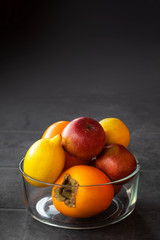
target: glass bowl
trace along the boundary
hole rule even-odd
[[[138,160],[137,163],[137,167],[135,171],[130,175],[120,180],[104,184],[112,184],[116,192],[110,205],[106,210],[95,216],[87,218],[74,218],[65,216],[60,213],[55,207],[52,200],[52,189],[56,186],[65,188],[69,186],[64,185],[48,184],[50,183],[41,182],[34,179],[25,174],[23,170],[23,163],[24,159],[22,159],[19,164],[19,169],[22,175],[23,182],[24,202],[27,209],[33,218],[45,224],[53,226],[62,228],[75,229],[91,229],[103,227],[112,224],[116,223],[122,220],[132,213],[135,207],[137,199],[138,184],[140,167]],[[90,188],[97,188],[103,186],[102,185],[91,185],[79,186],[77,187],[85,188],[89,191]],[[30,184],[29,181],[35,181],[35,185]],[[38,187],[34,186],[39,184],[43,187]]]

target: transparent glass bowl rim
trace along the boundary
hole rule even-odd
[[[129,175],[126,177],[119,180],[107,182],[107,183],[91,185],[78,185],[79,188],[80,187],[90,187],[101,186],[110,185],[112,184],[117,185],[124,184],[125,181],[129,180],[139,173],[140,169],[140,165],[138,160],[136,158],[137,166],[137,167],[134,172],[133,172]],[[43,184],[43,185],[55,187],[55,186],[62,187],[68,187],[68,185],[59,184],[53,183],[49,183],[38,180],[31,177],[26,174],[23,170],[23,166],[24,158],[20,161],[19,165],[19,169],[21,173],[24,177],[36,182],[39,183]],[[73,187],[77,187],[77,186],[71,186]]]

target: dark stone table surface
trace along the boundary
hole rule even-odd
[[[127,5],[130,10],[129,15],[125,10],[119,11],[120,5],[108,4],[104,1],[96,5],[96,0],[87,5],[82,0],[74,3],[60,5],[57,0],[55,5],[50,1],[44,6],[36,1],[34,5],[30,3],[26,6],[24,1],[17,1],[17,8],[13,7],[1,6],[3,17],[1,26],[2,30],[0,63],[0,78],[1,82],[0,93],[0,239],[6,240],[65,239],[104,239],[155,240],[160,238],[160,112],[160,40],[159,31],[158,5],[147,4],[146,8]],[[128,149],[139,159],[141,167],[137,204],[133,213],[123,221],[107,227],[91,230],[76,230],[62,229],[45,225],[35,220],[26,212],[23,199],[22,182],[18,167],[19,162],[33,142],[40,139],[45,129],[54,122],[61,120],[70,120],[82,116],[87,116],[99,120],[108,117],[116,117],[124,121],[130,130],[131,138]]]

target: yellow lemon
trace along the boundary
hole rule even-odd
[[[65,154],[61,144],[62,138],[63,137],[59,134],[52,138],[47,138],[41,139],[35,142],[28,150],[24,159],[23,167],[24,173],[25,173],[30,177],[36,179],[36,180],[48,183],[54,183],[61,173],[64,167],[65,159]],[[48,185],[46,185],[32,180],[26,177],[24,178],[31,184],[38,187],[43,187]]]
[[[115,118],[105,118],[99,122],[103,128],[105,132],[106,136],[106,143],[107,145],[112,144],[120,144],[127,148],[128,144],[129,146],[130,139],[130,135],[128,127],[119,119]]]

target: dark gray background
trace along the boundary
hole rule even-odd
[[[160,2],[155,1],[48,1],[0,0],[0,78],[1,82],[0,91],[0,206],[0,235],[3,240],[31,239],[115,239],[119,240],[124,239],[136,240],[143,239],[159,239],[160,235],[159,218],[160,205],[159,201],[160,197],[159,185],[160,179],[160,152],[159,148],[160,126],[159,96],[160,82]],[[134,212],[125,220],[112,226],[100,229],[84,231],[74,230],[64,230],[44,225],[34,220],[26,213],[23,202],[21,177],[18,170],[18,163],[33,142],[40,138],[47,127],[54,122],[61,120],[70,120],[80,116],[87,116],[99,120],[108,117],[118,117],[130,128],[131,138],[129,149],[139,159],[141,166],[141,171],[137,206]]]

